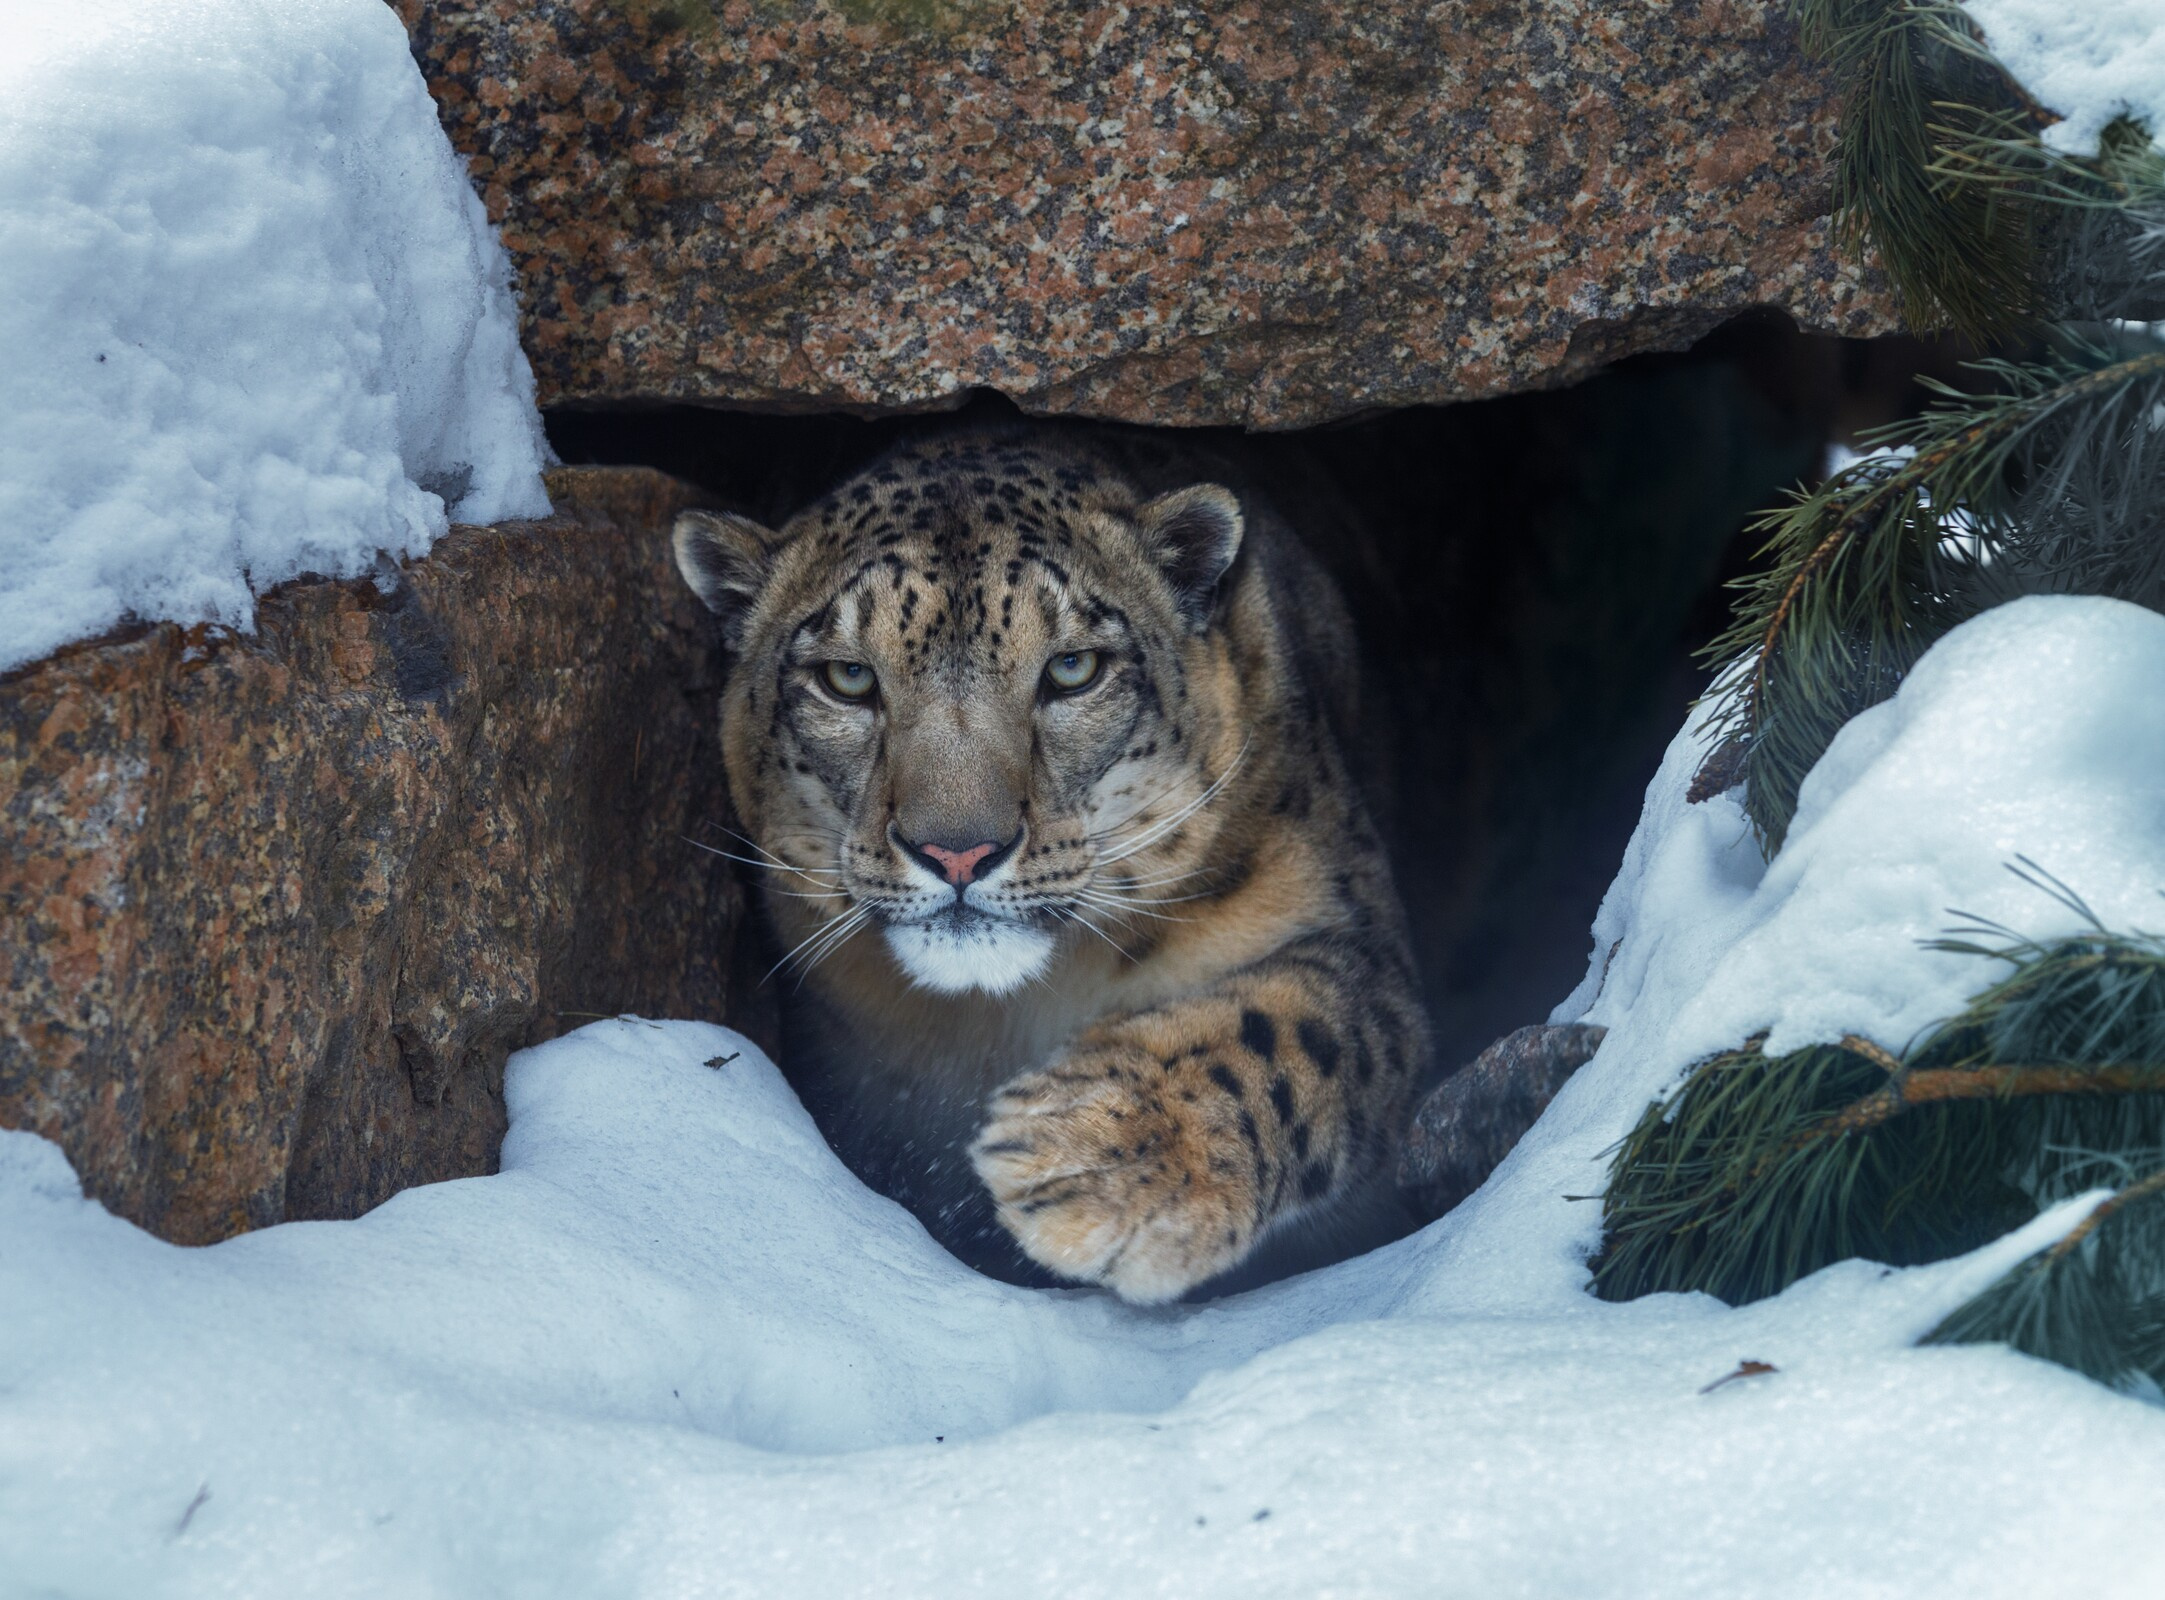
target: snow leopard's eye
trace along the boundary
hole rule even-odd
[[[824,683],[835,694],[847,701],[863,701],[870,697],[878,685],[876,676],[869,667],[859,662],[840,660],[830,660],[823,665],[822,676]]]
[[[1046,684],[1056,693],[1072,694],[1088,686],[1097,677],[1100,667],[1099,652],[1086,650],[1063,653],[1052,658],[1045,671]]]

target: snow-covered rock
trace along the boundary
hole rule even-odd
[[[372,0],[0,0],[0,497],[0,671],[133,616],[249,626],[253,592],[304,572],[348,576],[369,570],[379,554],[416,555],[456,519],[483,522],[548,512],[539,472],[546,456],[503,252],[440,125],[395,13]]]
[[[1852,1027],[1896,1041],[1980,976],[1918,946],[1962,907],[2048,934],[2070,915],[2002,871],[2016,851],[2059,871],[2111,921],[2155,921],[2165,873],[2165,618],[2112,600],[2028,599],[1958,629],[1828,753],[1781,858],[1764,868],[1734,800],[1683,802],[1700,747],[1689,729],[1670,751],[1601,922],[1589,980],[1558,1014],[1606,1021],[1608,1041],[1480,1193],[1425,1232],[1367,1257],[1214,1305],[1136,1310],[1093,1291],[1029,1292],[976,1278],[838,1166],[772,1066],[738,1036],[700,1023],[602,1022],[513,1059],[502,1175],[411,1190],[357,1222],[287,1224],[196,1251],[164,1245],[82,1199],[55,1149],[22,1133],[0,1139],[0,1589],[109,1594],[1172,1595],[2155,1596],[2165,1567],[2165,1411],[2000,1349],[1914,1347],[1944,1313],[2068,1224],[2068,1209],[1970,1258],[1902,1272],[1850,1261],[1740,1310],[1694,1295],[1606,1305],[1584,1292],[1607,1150],[1695,1054],[1768,1026],[1792,1041]],[[1751,1361],[1776,1369],[1708,1388]]]
[[[2102,129],[2121,115],[2144,123],[2154,138],[2165,134],[2165,0],[1963,0],[1964,7],[1983,33],[1989,49],[2036,100],[2065,119],[2045,132],[2045,144],[2070,155],[2095,154]]]

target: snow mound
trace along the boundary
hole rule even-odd
[[[2128,116],[2143,123],[2155,138],[2165,131],[2165,0],[1963,0],[1964,8],[1981,29],[1993,54],[2037,101],[2065,118],[2044,133],[2045,144],[2070,155],[2097,154],[2100,131],[2117,117]]]
[[[1590,977],[1563,1012],[1608,1021],[1610,1039],[1483,1191],[1439,1224],[1374,1255],[1213,1305],[1136,1310],[1093,1291],[1029,1292],[975,1277],[839,1167],[771,1064],[736,1034],[698,1023],[602,1022],[513,1058],[502,1174],[408,1191],[358,1222],[289,1224],[197,1251],[163,1245],[83,1199],[54,1148],[24,1133],[0,1137],[0,1589],[112,1594],[1143,1595],[1963,1596],[2039,1593],[2153,1597],[2165,1584],[2165,1547],[2130,1530],[2165,1526],[2165,1411],[1997,1348],[1915,1348],[1941,1315],[2065,1227],[2081,1201],[1969,1258],[1899,1273],[1851,1261],[1739,1310],[1693,1295],[1605,1305],[1584,1292],[1606,1150],[1696,1054],[1758,1027],[1902,1034],[1964,987],[1946,958],[1916,948],[1959,905],[2049,933],[2065,913],[2000,870],[2015,850],[2061,871],[2111,919],[2154,914],[2165,875],[2165,618],[2110,600],[2030,599],[1957,629],[1815,772],[1790,849],[1764,871],[1734,801],[1683,803],[1698,744],[1688,729],[1669,753],[1600,924]],[[1777,1370],[1716,1385],[1749,1360]]]
[[[358,575],[379,556],[420,554],[449,524],[548,514],[539,472],[547,458],[502,250],[440,125],[395,13],[370,0],[0,0],[0,465],[0,671],[134,617],[250,626],[254,592],[303,573]]]

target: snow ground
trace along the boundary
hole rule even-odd
[[[1978,967],[1917,948],[1963,908],[2049,935],[2070,915],[2002,870],[2021,851],[2083,890],[2109,922],[2157,924],[2165,853],[2165,618],[2112,600],[2050,598],[2008,605],[1950,634],[1890,701],[1846,729],[1809,783],[1788,848],[1763,868],[1734,800],[1682,802],[1699,747],[1690,729],[1672,746],[1600,920],[1589,978],[1558,1013],[1608,1022],[1610,1039],[1484,1190],[1438,1225],[1373,1255],[1215,1305],[1134,1310],[1094,1292],[1034,1293],[976,1278],[838,1166],[771,1065],[737,1035],[698,1023],[601,1022],[514,1058],[502,1175],[411,1190],[357,1222],[289,1224],[197,1251],[166,1246],[82,1199],[58,1151],[28,1134],[0,1134],[0,1584],[6,1595],[1208,1595],[2150,1597],[2165,1591],[2165,1411],[1998,1348],[1914,1348],[1941,1315],[2081,1214],[2081,1200],[1973,1257],[1907,1272],[1848,1262],[1740,1310],[1694,1295],[1604,1305],[1584,1292],[1606,1149],[1695,1055],[1769,1026],[1783,1044],[1857,1028],[1895,1046],[1978,984]],[[1779,1370],[1705,1389],[1749,1359]]]
[[[548,512],[539,473],[547,453],[518,336],[508,261],[442,129],[395,13],[371,0],[0,0],[0,447],[0,671],[136,617],[250,626],[253,592],[308,571],[349,577],[370,570],[379,553],[419,554],[456,519],[483,522]]]
[[[1961,0],[1997,58],[2037,101],[2066,118],[2045,133],[2045,144],[2070,155],[2095,154],[2103,127],[2124,114],[2144,123],[2155,138],[2165,131],[2165,0]]]

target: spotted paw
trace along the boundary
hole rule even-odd
[[[996,1095],[971,1153],[975,1168],[996,1202],[999,1219],[1032,1260],[1069,1279],[1104,1284],[1129,1302],[1164,1303],[1240,1261],[1253,1239],[1254,1193],[1250,1171],[1195,1105],[1167,1098],[1158,1061],[1145,1052],[1113,1046],[1085,1050],[1011,1082]]]

